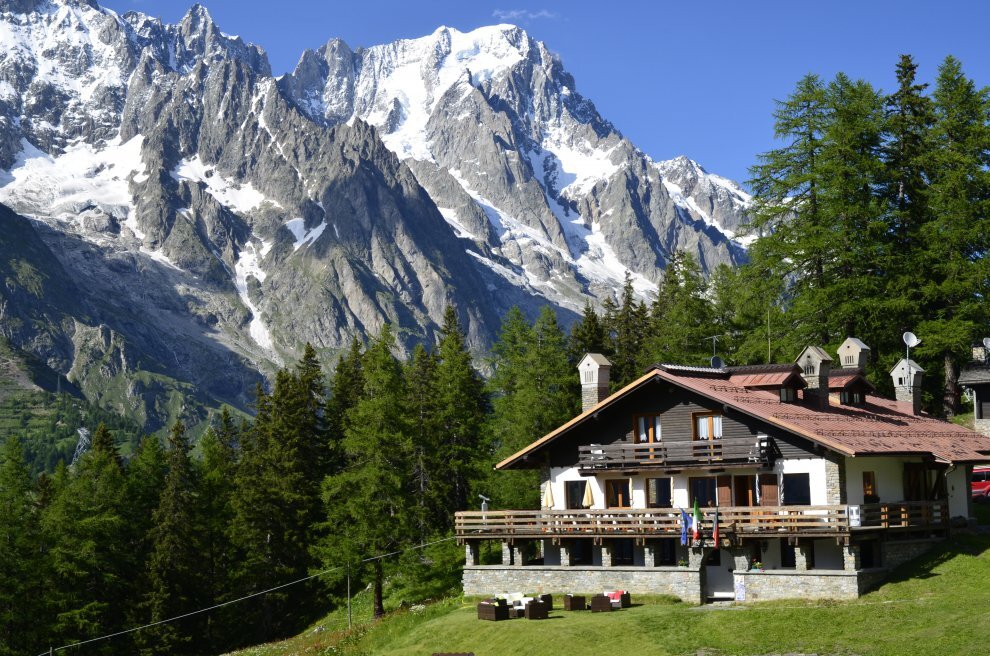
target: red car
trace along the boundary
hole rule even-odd
[[[979,466],[974,468],[972,476],[972,498],[975,500],[990,501],[990,467],[986,466]]]

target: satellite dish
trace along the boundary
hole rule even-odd
[[[716,355],[711,357],[710,363],[712,368],[716,369],[720,369],[724,366],[724,362],[720,357]]]
[[[985,337],[982,341],[984,348],[990,350],[990,337],[986,338]]]
[[[909,349],[910,348],[917,346],[921,341],[914,333],[910,332],[905,332],[902,337],[903,340]]]

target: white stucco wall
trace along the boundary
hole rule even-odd
[[[778,460],[775,464],[774,471],[780,474],[790,474],[805,473],[809,474],[810,498],[811,505],[828,505],[826,486],[825,460],[821,458],[806,458],[804,459],[794,459]],[[783,481],[779,479],[778,483],[782,491]],[[785,497],[784,506],[789,503]]]
[[[965,517],[968,515],[968,498],[970,495],[970,489],[966,475],[967,468],[964,466],[959,466],[947,473],[946,479],[949,496],[949,509],[950,517],[962,516]]]
[[[876,477],[877,493],[881,502],[894,502],[903,500],[904,495],[903,486],[903,468],[905,462],[920,462],[920,459],[913,459],[889,457],[849,457],[845,459],[846,474],[847,499],[849,504],[854,505],[864,504],[863,483],[863,471],[873,471]]]

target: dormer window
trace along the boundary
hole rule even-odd
[[[863,405],[865,398],[863,392],[859,391],[848,391],[844,390],[840,392],[840,400],[841,404],[846,405],[858,406]]]
[[[815,373],[815,365],[812,363],[808,363],[804,368],[804,374],[807,375],[814,375]]]
[[[784,403],[793,403],[796,399],[796,390],[791,387],[781,387],[779,391],[780,401]]]

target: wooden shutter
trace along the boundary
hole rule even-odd
[[[777,474],[759,474],[760,496],[760,506],[779,506],[779,496],[777,478]]]
[[[717,498],[717,505],[720,507],[727,507],[732,505],[731,490],[731,476],[727,475],[721,475],[716,478]]]

